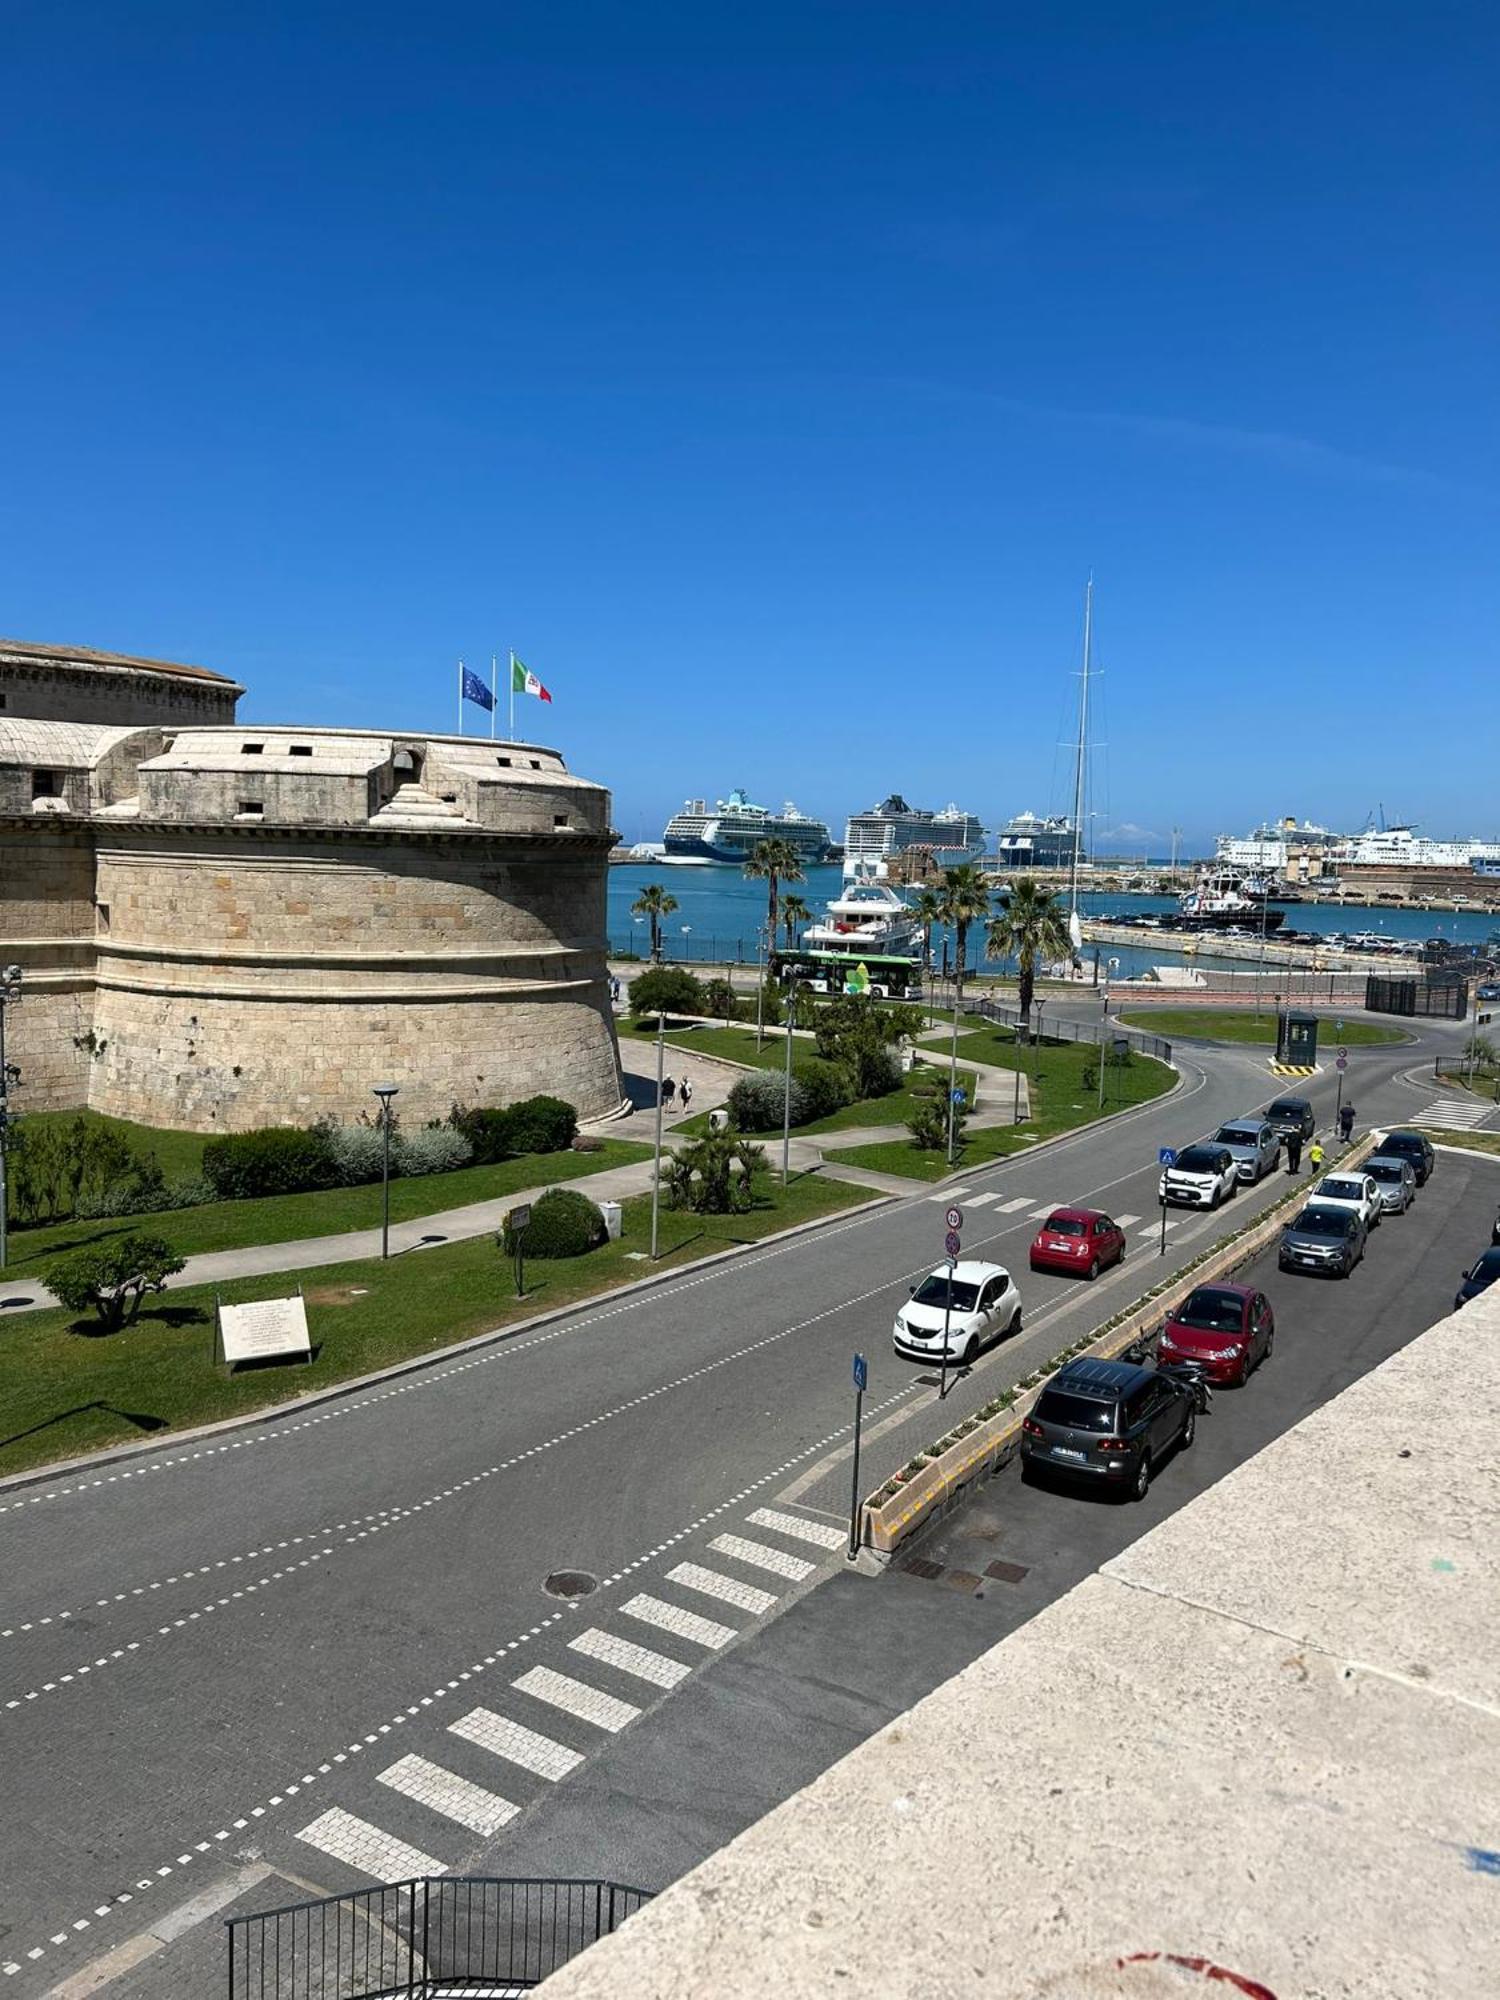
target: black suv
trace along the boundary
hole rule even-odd
[[[1155,1464],[1175,1447],[1187,1448],[1193,1441],[1197,1405],[1191,1391],[1166,1376],[1130,1363],[1082,1360],[1069,1363],[1055,1375],[1023,1422],[1021,1444],[1023,1479],[1042,1471],[1106,1483],[1118,1493],[1139,1500],[1146,1494]]]
[[[1378,1151],[1384,1156],[1406,1159],[1411,1164],[1419,1188],[1425,1184],[1435,1169],[1435,1151],[1424,1134],[1413,1130],[1398,1130],[1389,1133],[1379,1144]]]
[[[1265,1119],[1275,1130],[1280,1141],[1284,1144],[1289,1137],[1296,1136],[1309,1141],[1315,1132],[1315,1119],[1312,1105],[1304,1097],[1288,1096],[1276,1100],[1266,1110]]]

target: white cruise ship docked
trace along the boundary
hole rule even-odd
[[[805,864],[825,860],[833,843],[826,823],[802,813],[789,801],[778,814],[751,802],[742,788],[733,790],[727,800],[716,801],[711,811],[704,799],[690,799],[668,823],[662,836],[666,859],[742,864],[761,840],[774,837],[788,841]]]
[[[930,848],[937,866],[946,867],[984,860],[986,849],[985,829],[977,816],[951,804],[938,811],[912,807],[897,793],[867,811],[850,815],[845,828],[844,878],[882,877],[888,861],[914,847]]]

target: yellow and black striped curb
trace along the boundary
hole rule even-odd
[[[1318,1065],[1289,1065],[1272,1061],[1268,1066],[1273,1073],[1281,1076],[1298,1077],[1307,1077],[1318,1073]]]

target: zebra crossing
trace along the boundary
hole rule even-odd
[[[1471,1130],[1485,1124],[1494,1107],[1467,1093],[1462,1096],[1443,1096],[1436,1099],[1416,1115],[1414,1122],[1420,1126]]]
[[[953,1203],[966,1196],[966,1208],[972,1212],[993,1204],[993,1215],[1021,1216],[1025,1211],[1025,1219],[1040,1223],[1051,1215],[1061,1204],[1055,1201],[1037,1204],[1033,1196],[1025,1195],[1000,1201],[1001,1189],[970,1195],[967,1188],[961,1187],[923,1197],[927,1201],[935,1203]],[[1125,1213],[1113,1217],[1121,1228],[1129,1228],[1143,1220],[1139,1214]],[[1152,1223],[1147,1233],[1158,1233],[1160,1223]],[[1168,1220],[1167,1227],[1169,1231],[1177,1226],[1177,1220]]]
[[[533,1663],[482,1704],[448,1724],[444,1738],[353,1781],[364,1789],[346,1803],[330,1807],[295,1832],[295,1839],[360,1876],[382,1882],[447,1873],[461,1864],[476,1842],[494,1838],[532,1802],[581,1768],[588,1756],[639,1718],[651,1700],[669,1692],[777,1604],[781,1594],[804,1584],[843,1551],[845,1533],[827,1521],[763,1505],[747,1514],[740,1531],[715,1534],[696,1559],[685,1559],[568,1640],[559,1664]],[[693,1608],[692,1599],[713,1605],[715,1617]]]

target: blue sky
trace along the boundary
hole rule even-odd
[[[1161,850],[1174,823],[1193,841],[1284,809],[1354,826],[1379,805],[1434,832],[1496,831],[1496,335],[1500,290],[1497,36],[1492,8],[1442,6],[851,4],[355,6],[33,5],[11,0],[0,187],[9,309],[0,319],[0,630],[202,662],[247,680],[246,718],[453,727],[454,659],[514,645],[557,696],[526,721],[614,791],[625,836],[653,836],[681,798],[735,785],[838,818],[889,789],[1001,816],[1065,807],[1084,576],[1096,573],[1102,710],[1092,798],[1104,846]]]

